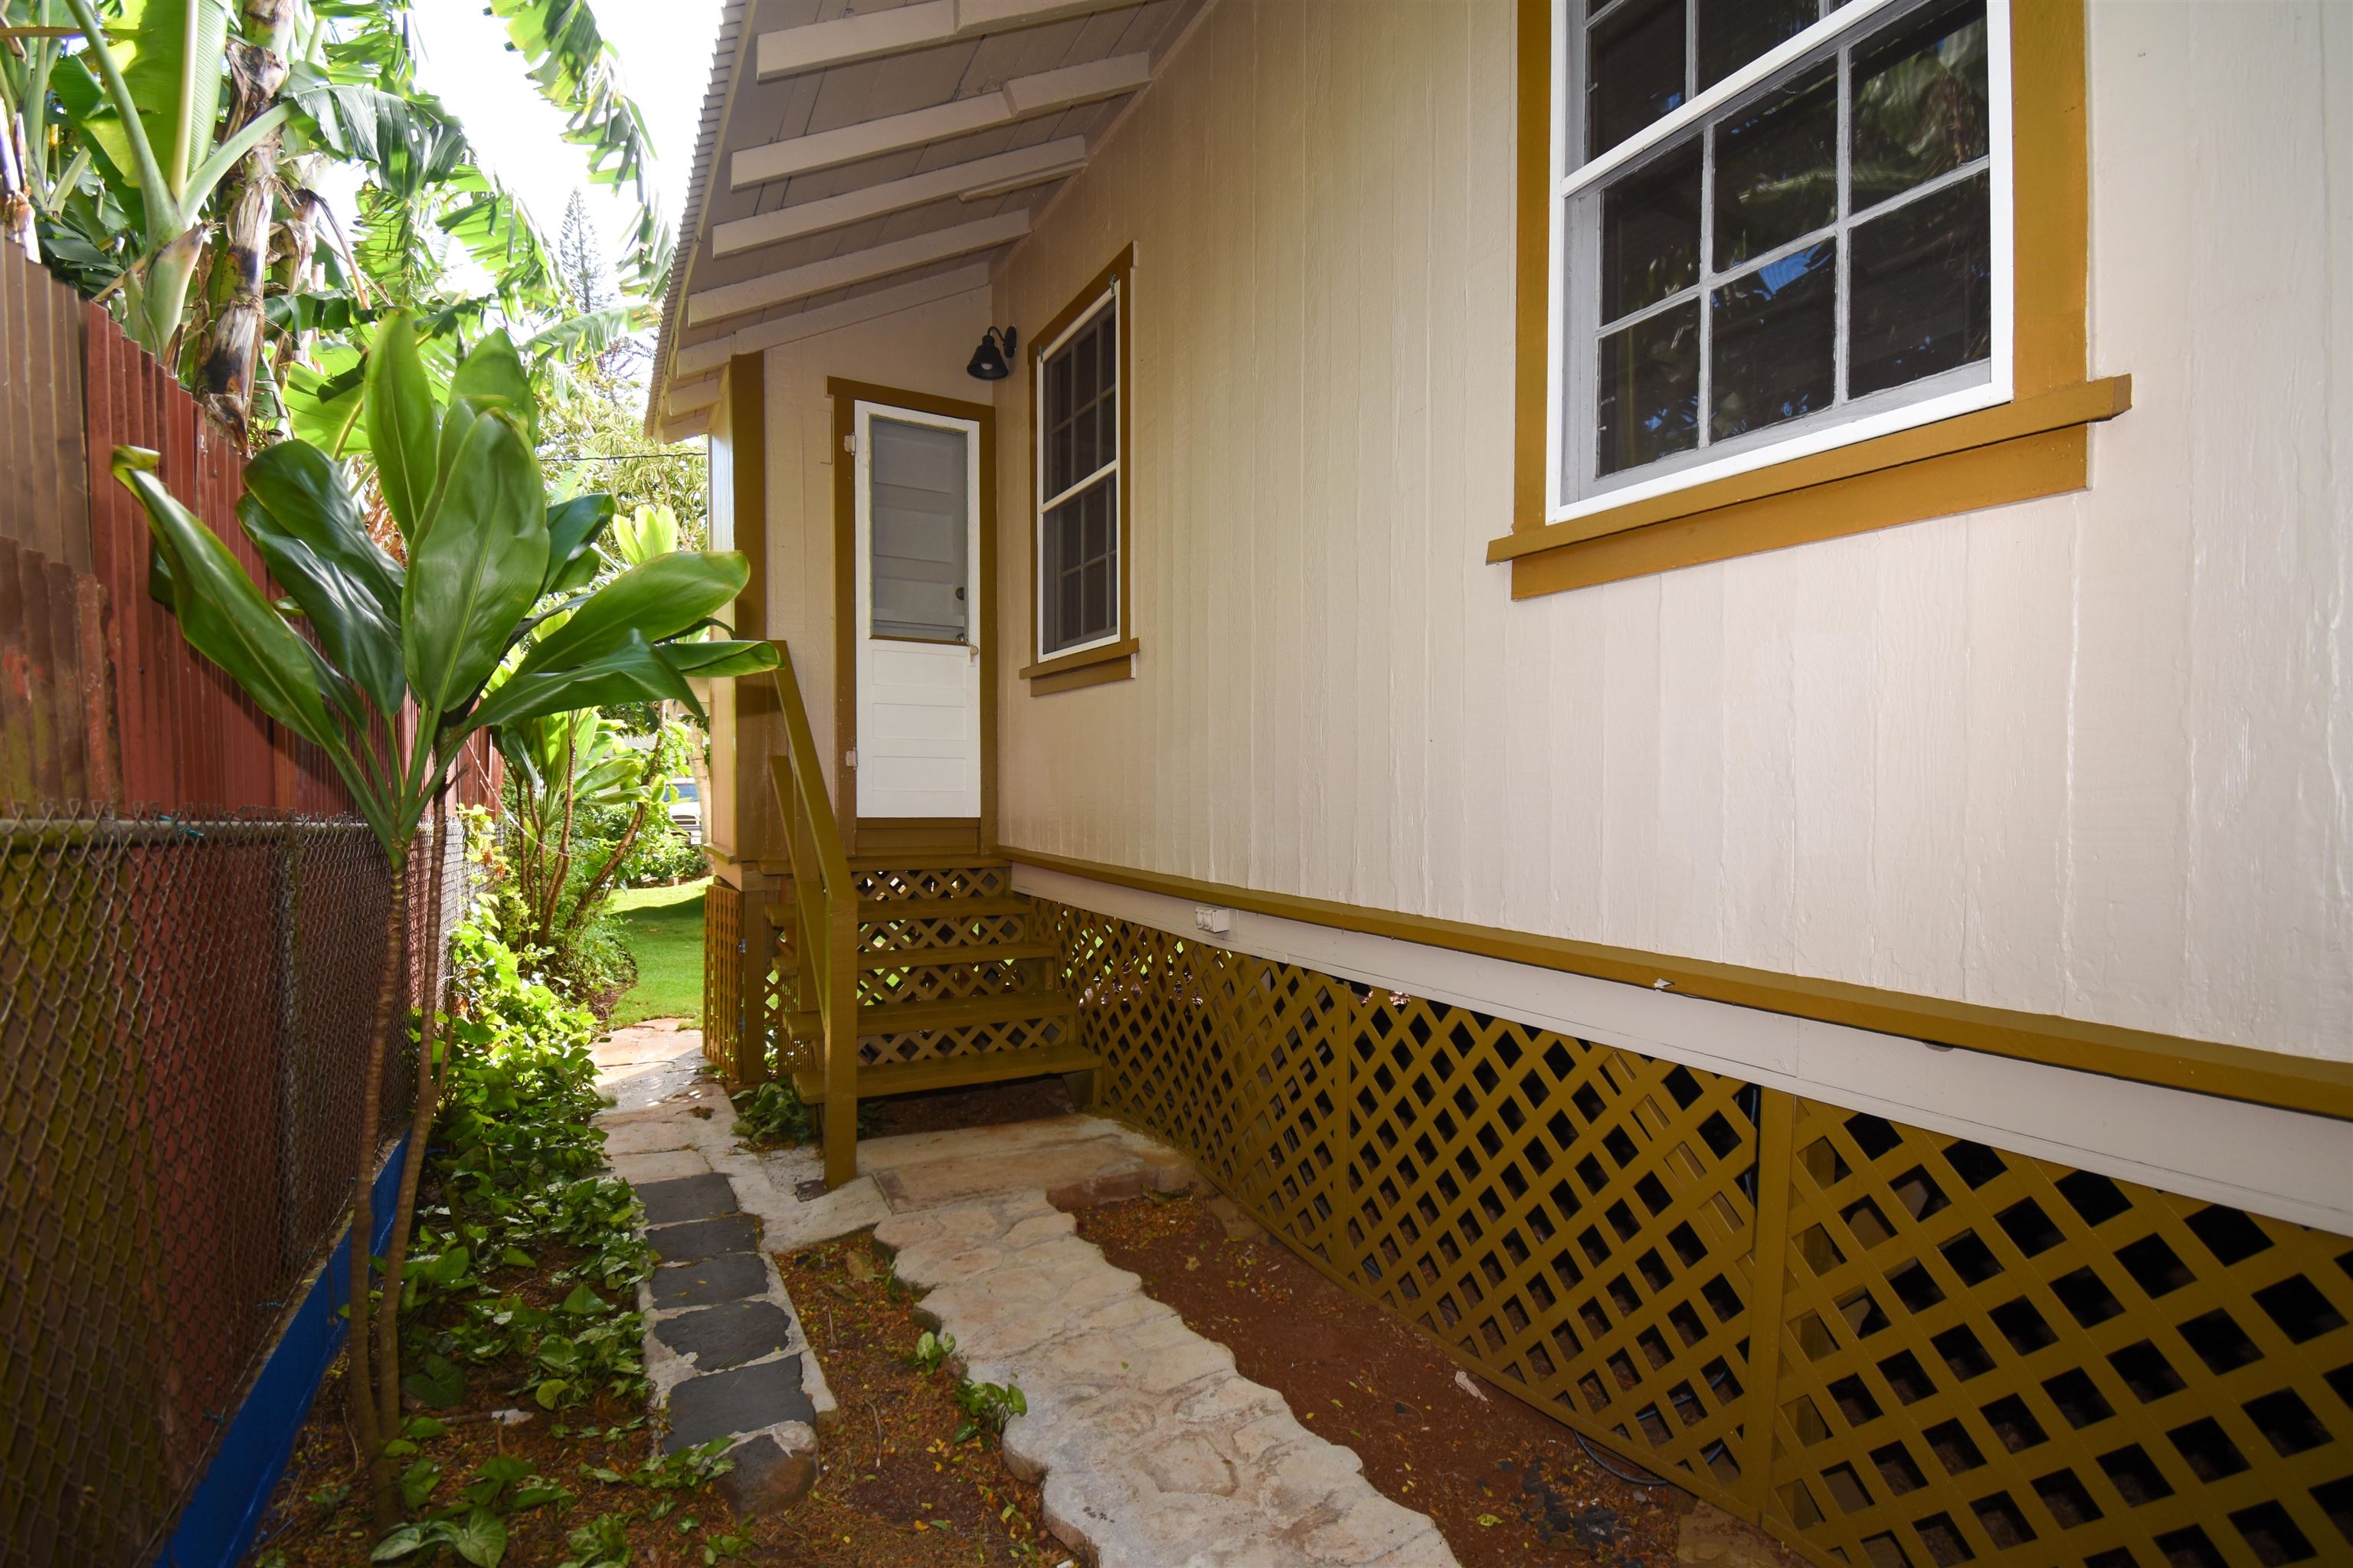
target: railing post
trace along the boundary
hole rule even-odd
[[[858,911],[855,886],[828,889],[825,995],[828,1005],[822,1010],[826,1113],[824,1123],[825,1180],[829,1191],[856,1177],[858,982],[855,948]]]
[[[727,1075],[737,1087],[753,1087],[766,1079],[766,977],[774,959],[771,903],[758,889],[747,885],[741,907],[741,953],[738,966],[737,1027],[731,1044],[733,1051]]]
[[[1785,1091],[1761,1086],[1749,1317],[1749,1375],[1743,1397],[1737,1495],[1748,1522],[1761,1524],[1771,1505],[1770,1485],[1775,1431],[1778,1421],[1783,1308],[1788,1261],[1788,1243],[1797,1098]]]

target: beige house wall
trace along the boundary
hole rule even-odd
[[[2093,374],[2133,374],[2136,408],[2094,433],[2089,492],[1519,603],[1482,547],[1510,524],[1514,10],[1508,4],[1248,4],[1221,0],[998,275],[994,316],[1032,330],[1134,242],[1131,493],[1136,679],[1037,698],[999,662],[1001,834],[1007,843],[1123,866],[2300,1054],[2353,1060],[2353,620],[2348,619],[2348,482],[2353,482],[2353,6],[2096,2],[2090,6]],[[1029,616],[1027,381],[1003,382],[998,612],[1017,628]],[[771,433],[802,440],[825,368],[782,370],[771,355]]]

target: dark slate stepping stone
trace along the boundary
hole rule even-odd
[[[647,1183],[636,1188],[636,1193],[645,1207],[648,1225],[663,1225],[738,1213],[738,1204],[728,1177],[716,1173],[707,1173]]]
[[[704,1306],[765,1295],[769,1284],[759,1255],[752,1251],[721,1254],[691,1263],[657,1268],[651,1279],[654,1306],[662,1309]]]
[[[647,1237],[662,1263],[686,1262],[714,1256],[723,1253],[753,1251],[756,1246],[757,1235],[754,1220],[748,1215],[732,1214],[650,1228]]]
[[[658,1323],[655,1335],[673,1351],[694,1357],[697,1372],[705,1372],[736,1366],[786,1348],[793,1333],[790,1315],[771,1301],[757,1298],[720,1305]]]
[[[672,1389],[668,1405],[671,1429],[662,1438],[663,1452],[674,1453],[717,1437],[761,1429],[786,1420],[814,1425],[815,1410],[801,1386],[801,1357],[796,1356],[689,1378]]]

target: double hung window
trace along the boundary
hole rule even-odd
[[[1099,297],[1041,348],[1037,367],[1038,649],[1041,661],[1120,642],[1125,613],[1122,564],[1121,282],[1113,276]]]
[[[1996,404],[2010,397],[2011,274],[2007,0],[1555,0],[1553,226],[1546,518],[1559,520]]]

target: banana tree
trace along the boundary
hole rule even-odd
[[[427,811],[441,799],[470,736],[563,712],[649,699],[695,703],[688,679],[756,673],[776,662],[768,644],[704,637],[749,576],[740,554],[679,551],[658,556],[596,586],[596,540],[612,519],[610,498],[590,494],[550,505],[532,442],[537,412],[525,366],[503,333],[486,337],[457,366],[445,404],[424,370],[411,318],[396,311],[379,327],[367,355],[365,418],[378,482],[405,545],[405,567],[369,538],[359,505],[338,463],[311,444],[294,440],[268,448],[248,462],[238,519],[286,597],[274,602],[216,536],[157,480],[153,453],[117,448],[112,469],[146,508],[156,572],[185,637],[291,732],[322,747],[386,853],[393,890],[364,1075],[353,1234],[369,1235],[383,1078],[402,969],[413,852]],[[397,1430],[400,1391],[397,1309],[423,1155],[449,1063],[436,1039],[436,998],[420,1019],[417,1096],[378,1312],[372,1317],[368,1249],[353,1248],[348,1389],[379,1524],[396,1518],[399,1494],[383,1446]]]
[[[124,0],[121,21],[103,29],[91,0],[63,0],[89,46],[69,61],[78,70],[58,74],[57,84],[99,152],[133,191],[142,215],[142,252],[121,279],[127,309],[125,327],[135,341],[161,358],[177,331],[204,246],[203,213],[213,194],[248,152],[284,123],[292,109],[282,101],[257,112],[216,143],[229,17],[222,0]],[[77,82],[87,84],[93,69],[100,101],[71,91]]]

